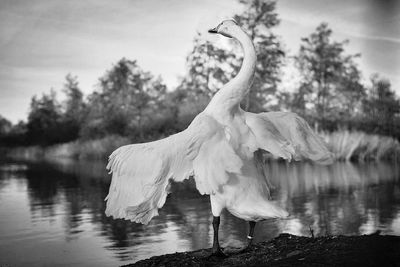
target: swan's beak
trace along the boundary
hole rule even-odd
[[[218,33],[218,27],[214,27],[216,28],[209,29],[208,32],[211,33]]]

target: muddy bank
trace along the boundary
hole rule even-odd
[[[272,240],[259,243],[253,246],[249,252],[237,254],[232,254],[234,248],[227,248],[228,257],[224,258],[209,257],[210,253],[210,249],[179,253],[157,256],[125,266],[218,266],[400,266],[400,236],[387,236],[378,234],[358,236],[333,236],[312,238],[308,237],[303,237],[286,234],[282,234]]]

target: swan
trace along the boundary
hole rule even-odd
[[[286,112],[269,112],[257,114],[243,111],[240,107],[240,102],[249,92],[255,70],[256,60],[256,53],[254,45],[249,37],[233,19],[223,21],[209,32],[237,40],[240,44],[244,54],[242,65],[237,75],[220,89],[211,100],[205,110],[196,116],[186,130],[154,142],[125,145],[117,149],[110,155],[107,167],[112,176],[105,212],[107,216],[126,219],[138,223],[147,224],[154,216],[158,215],[158,209],[164,205],[168,194],[171,180],[179,182],[192,176],[199,192],[210,196],[214,235],[212,251],[212,255],[223,256],[218,237],[221,212],[226,209],[235,216],[249,222],[249,229],[247,249],[252,243],[256,222],[270,218],[286,218],[289,212],[270,201],[270,184],[266,176],[266,170],[263,164],[262,151],[267,151],[273,155],[288,160],[308,159],[316,162],[327,163],[332,160],[332,156],[322,141],[312,130],[305,120],[294,113]]]

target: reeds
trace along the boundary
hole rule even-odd
[[[400,142],[391,137],[372,134],[367,134],[363,132],[353,131],[352,132],[344,130],[330,133],[324,132],[320,134],[326,142],[330,150],[334,153],[336,160],[341,161],[370,161],[391,160],[400,161]],[[128,138],[114,135],[102,138],[93,140],[80,140],[63,144],[59,144],[44,148],[37,146],[15,148],[9,151],[8,155],[14,158],[25,159],[41,159],[66,158],[89,159],[107,159],[111,152],[120,146],[131,143]]]
[[[92,159],[102,159],[106,158],[116,149],[121,146],[131,143],[128,137],[123,137],[115,135],[111,135],[113,136],[108,136],[101,139],[98,139],[87,141],[78,142],[79,147],[78,150],[79,158]]]
[[[399,160],[400,150],[400,145],[399,141],[391,137],[364,133],[365,132],[343,130],[330,133],[320,133],[327,143],[329,149],[334,153],[337,160],[350,161],[369,161],[392,160]]]
[[[8,151],[8,156],[13,158],[20,159],[31,160],[44,159],[65,158],[88,159],[105,159],[117,148],[123,145],[130,144],[130,139],[116,135],[112,135],[100,139],[90,140],[80,140],[72,142],[45,147],[35,146],[14,148]]]

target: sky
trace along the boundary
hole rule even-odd
[[[207,34],[208,29],[217,25],[222,20],[240,12],[244,8],[235,0],[101,0],[22,0],[0,0],[0,114],[13,122],[26,119],[29,109],[29,104],[32,96],[48,92],[52,88],[62,97],[61,89],[68,73],[78,76],[81,90],[87,95],[95,90],[99,78],[121,58],[136,59],[139,65],[145,70],[161,76],[169,88],[174,88],[185,73],[185,59],[193,46],[193,39],[198,31],[211,41],[218,41],[220,37]],[[321,22],[327,22],[334,32],[333,36],[336,41],[350,40],[346,53],[361,53],[361,58],[357,61],[366,82],[372,73],[378,72],[392,82],[392,87],[400,96],[400,0],[277,0],[277,12],[282,23],[272,31],[280,37],[290,55],[295,54],[299,48],[301,38],[310,35]],[[290,67],[285,69],[285,80],[290,82],[282,84],[289,87],[292,80]]]

